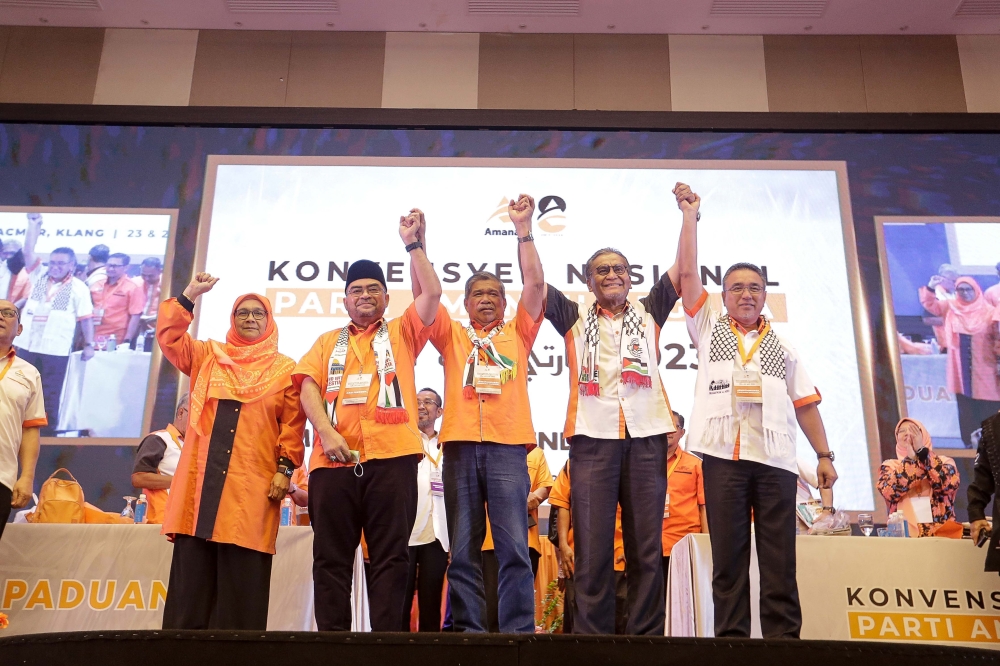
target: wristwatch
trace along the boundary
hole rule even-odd
[[[415,249],[423,248],[422,242],[416,240],[415,242],[408,244],[404,248],[407,253]]]
[[[286,477],[290,479],[294,473],[294,469],[285,465],[280,465],[277,472],[282,474]]]
[[[529,232],[526,236],[520,237],[518,237],[518,242],[521,243],[531,242],[534,240],[533,236],[531,232]]]
[[[818,459],[821,458],[829,458],[830,462],[834,462],[835,458],[834,452],[832,450],[830,451],[816,454]]]

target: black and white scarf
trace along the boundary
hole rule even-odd
[[[623,383],[647,389],[652,389],[652,378],[650,374],[650,356],[645,335],[644,319],[628,301],[623,314],[622,333],[618,359]],[[600,324],[596,302],[587,312],[584,330],[586,347],[578,381],[580,394],[584,396],[600,396],[599,372]]]

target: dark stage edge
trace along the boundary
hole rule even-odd
[[[346,633],[216,631],[99,631],[26,635],[0,639],[0,664],[7,666],[63,665],[84,666],[171,666],[207,664],[213,666],[267,666],[319,664],[362,666],[655,666],[675,665],[696,666],[762,664],[769,666],[815,666],[824,665],[931,666],[1000,663],[1000,652],[970,648],[852,641],[800,641],[540,635],[532,636],[441,634]]]

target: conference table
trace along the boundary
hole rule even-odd
[[[151,353],[124,349],[110,352],[97,350],[89,361],[82,361],[82,351],[70,354],[60,402],[58,431],[89,431],[92,437],[128,437],[137,439],[143,435],[142,424],[150,371]]]
[[[801,639],[923,642],[1000,649],[1000,575],[982,572],[986,553],[967,539],[924,538],[918,539],[834,536],[798,536],[796,545],[797,579],[803,620]],[[714,637],[713,619],[711,542],[708,534],[689,534],[673,547],[669,564],[666,634],[671,636]],[[751,637],[761,637],[759,616],[759,578],[755,545],[751,550]]]

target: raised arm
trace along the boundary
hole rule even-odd
[[[43,220],[41,214],[35,213],[28,213],[27,218],[28,222],[24,241],[23,252],[26,270],[30,273],[35,268],[38,259],[35,250],[35,246],[40,235]]]
[[[691,191],[690,187],[682,183],[677,183],[673,191],[679,207],[683,214],[683,218],[678,251],[678,274],[683,306],[690,311],[696,306],[704,290],[700,279],[697,246],[697,223],[701,200],[699,196]]]
[[[950,308],[948,301],[938,299],[933,289],[923,285],[919,290],[919,299],[923,307],[929,312],[938,317],[944,317]],[[930,284],[935,284],[935,279],[940,276],[933,276],[931,280]]]
[[[185,374],[190,376],[192,369],[196,364],[196,358],[199,354],[199,346],[203,344],[193,339],[187,331],[193,318],[194,300],[212,289],[219,279],[212,276],[208,273],[199,272],[184,290],[180,298],[167,300],[161,303],[158,313],[156,336],[160,348],[167,360]]]
[[[533,239],[524,241],[525,238],[530,236],[532,229],[532,218],[535,208],[535,200],[527,194],[520,194],[517,201],[510,200],[508,207],[508,215],[514,224],[518,240],[518,257],[523,286],[520,303],[533,320],[537,320],[542,311],[546,290],[542,265]]]
[[[425,326],[434,324],[442,292],[441,284],[429,260],[423,247],[416,247],[409,252],[412,290],[417,313]],[[399,233],[405,245],[420,242],[426,225],[424,214],[419,209],[413,208],[407,216],[400,218]]]

